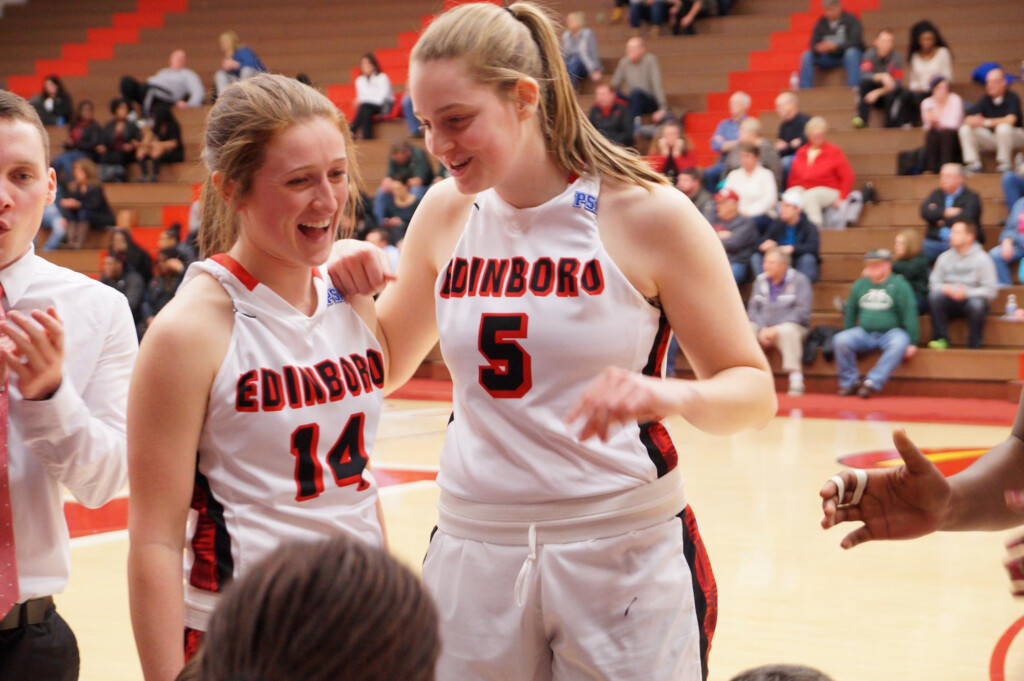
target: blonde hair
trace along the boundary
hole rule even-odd
[[[219,39],[221,42],[226,38],[230,43],[232,50],[234,50],[241,46],[240,39],[236,32],[232,30],[228,30],[220,34]]]
[[[902,238],[906,246],[906,252],[902,260],[908,260],[918,255],[922,250],[922,238],[916,229],[907,228],[897,233],[896,238]]]
[[[250,192],[254,175],[263,163],[266,148],[276,136],[293,126],[318,118],[324,118],[336,125],[344,137],[347,151],[348,200],[344,209],[345,215],[354,218],[359,196],[359,175],[349,127],[343,116],[331,101],[311,87],[281,75],[262,74],[233,84],[219,96],[208,116],[203,150],[201,156],[209,172],[201,194],[201,221],[199,239],[201,253],[205,256],[229,250],[237,238],[238,226],[235,204]],[[216,171],[224,181],[232,181],[234,188],[230,204],[213,185],[212,176]]]
[[[536,80],[540,89],[539,114],[546,147],[557,166],[567,174],[596,173],[622,182],[649,187],[658,184],[668,184],[667,179],[655,172],[636,154],[610,142],[594,128],[578,103],[562,58],[554,21],[538,6],[529,2],[516,2],[506,9],[490,3],[471,3],[458,6],[437,18],[422,35],[413,50],[409,61],[422,63],[462,57],[479,82],[493,84],[499,94],[510,98],[516,83],[527,76]]]
[[[828,127],[826,119],[821,116],[811,117],[805,125],[804,131],[805,135],[808,135],[816,130],[827,131]]]

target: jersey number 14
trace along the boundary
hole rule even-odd
[[[364,446],[363,428],[365,420],[365,413],[356,413],[351,416],[341,434],[327,454],[326,461],[332,473],[337,486],[357,485],[358,492],[367,489],[369,484],[362,475],[368,461]],[[295,499],[300,502],[316,498],[323,492],[324,486],[322,466],[318,457],[319,425],[314,423],[301,426],[291,434],[291,453],[296,458],[295,475],[298,491]]]

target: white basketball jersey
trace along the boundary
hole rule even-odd
[[[213,383],[200,440],[188,536],[187,576],[190,587],[216,593],[287,539],[316,540],[345,531],[377,546],[383,542],[376,511],[377,487],[366,466],[373,445],[382,404],[383,359],[377,340],[351,307],[316,269],[313,275],[319,301],[315,313],[307,318],[228,256],[222,254],[190,265],[185,282],[204,271],[218,280],[234,301],[235,317],[229,349]]]
[[[574,180],[562,194],[537,207],[516,210],[490,189],[477,196],[464,233],[435,285],[437,316],[442,351],[454,383],[454,408],[441,456],[440,486],[457,497],[485,503],[537,503],[620,491],[651,481],[676,467],[676,452],[661,423],[631,424],[616,431],[605,443],[594,437],[582,442],[575,436],[580,424],[568,425],[565,419],[576,398],[609,364],[649,375],[660,375],[670,333],[666,317],[639,293],[609,257],[601,241],[597,223],[599,179],[586,177]]]

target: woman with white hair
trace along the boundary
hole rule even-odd
[[[810,221],[820,228],[822,224],[824,211],[830,207],[838,207],[854,188],[854,173],[847,158],[841,148],[826,141],[827,124],[824,118],[815,115],[804,128],[808,143],[797,150],[788,179],[788,188],[803,192],[804,211]]]

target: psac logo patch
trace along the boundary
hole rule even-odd
[[[944,476],[948,477],[964,470],[990,448],[961,448],[922,448],[922,452],[940,471]],[[886,469],[902,465],[902,460],[897,451],[893,449],[858,453],[847,455],[840,458],[838,462],[851,468],[873,469]]]
[[[328,307],[336,303],[343,302],[344,298],[340,292],[334,287],[328,288],[326,298]]]
[[[581,208],[596,215],[597,198],[596,196],[582,192],[577,191],[574,195],[573,207]]]

